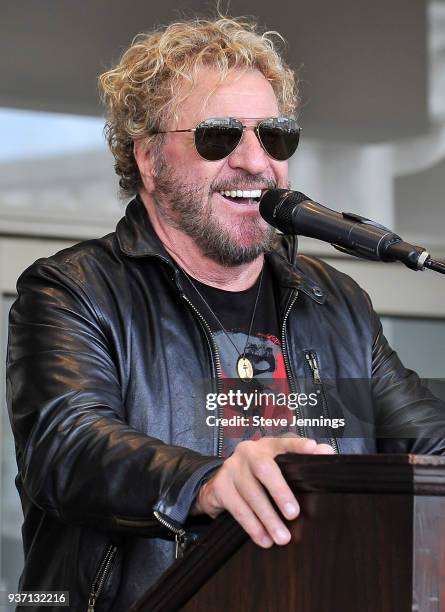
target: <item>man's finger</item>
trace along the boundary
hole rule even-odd
[[[264,528],[276,544],[281,545],[286,544],[290,541],[291,535],[289,531],[274,508],[269,498],[266,494],[263,487],[257,482],[253,481],[249,486],[244,486],[242,490],[238,492],[255,514],[261,522]]]
[[[265,488],[275,502],[283,516],[290,520],[295,519],[298,515],[300,510],[299,505],[295,497],[285,479],[278,465],[273,458],[265,456],[257,458],[252,468],[254,475]]]
[[[269,437],[264,437],[255,443],[267,447],[270,452],[273,456],[286,453],[312,454],[317,446],[316,441],[311,439],[298,437],[281,437],[277,438]]]
[[[332,446],[328,444],[323,443],[321,444],[317,444],[317,446],[313,452],[313,454],[335,454],[335,450]]]
[[[274,542],[265,529],[262,523],[257,517],[249,506],[244,500],[239,493],[235,490],[227,497],[226,509],[241,526],[256,544],[264,548],[268,548],[272,546]]]

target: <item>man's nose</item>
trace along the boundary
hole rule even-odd
[[[261,145],[253,129],[248,129],[243,132],[242,140],[228,158],[228,162],[231,168],[237,168],[242,169],[253,175],[262,173],[269,167],[269,160],[267,155]]]

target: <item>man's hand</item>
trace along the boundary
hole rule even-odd
[[[335,452],[328,444],[317,444],[314,440],[303,438],[273,438],[265,437],[255,441],[244,441],[238,444],[233,454],[227,458],[214,476],[201,487],[192,514],[206,514],[214,518],[226,509],[231,514],[249,535],[255,543],[265,548],[271,547],[274,543],[282,545],[290,541],[291,535],[273,506],[266,492],[268,492],[285,518],[291,520],[298,516],[300,509],[296,499],[286,482],[274,458],[280,454],[288,453],[311,454],[331,454]]]

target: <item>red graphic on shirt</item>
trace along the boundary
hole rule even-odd
[[[294,411],[288,408],[286,399],[289,391],[285,364],[280,341],[271,334],[260,334],[250,340],[245,350],[245,355],[252,362],[254,373],[254,379],[250,382],[246,382],[230,377],[223,371],[222,376],[222,393],[228,395],[232,391],[232,402],[227,402],[223,410],[223,417],[228,422],[223,426],[224,436],[223,456],[229,456],[239,441],[248,439],[255,440],[265,436],[277,436],[292,430],[290,425],[294,416]],[[223,350],[222,359],[224,368],[226,354]]]

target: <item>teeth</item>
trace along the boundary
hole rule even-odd
[[[227,197],[238,198],[244,198],[248,199],[259,198],[261,197],[261,190],[226,190],[224,191],[220,191],[220,194]]]

